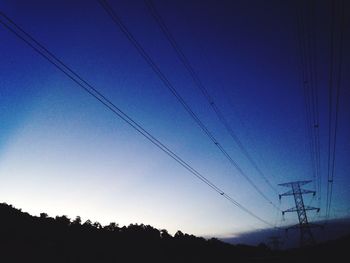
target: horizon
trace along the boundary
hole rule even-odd
[[[217,236],[195,236],[208,240],[212,238],[215,238],[223,242],[235,245],[258,246],[262,244],[269,246],[269,238],[272,236],[278,236],[282,242],[281,248],[286,249],[294,248],[299,246],[299,232],[296,230],[291,230],[289,234],[285,233],[283,234],[281,229],[262,229],[243,233],[219,237]],[[315,223],[323,226],[322,229],[313,233],[317,239],[317,243],[320,243],[344,237],[350,234],[350,217],[347,218],[335,219],[324,221],[316,221]],[[4,205],[28,214],[33,217],[41,218],[43,213],[46,218],[55,218],[64,216],[72,222],[79,217],[82,225],[89,220],[91,224],[99,223],[102,228],[106,227],[112,223],[115,223],[118,228],[128,227],[131,225],[144,225],[146,224],[132,223],[125,225],[120,225],[117,221],[112,221],[104,225],[97,220],[91,220],[88,218],[82,218],[78,215],[71,218],[66,215],[49,215],[43,211],[37,215],[33,215],[11,204],[4,203],[0,203],[0,205]],[[167,229],[157,228],[156,226],[150,225],[152,227],[160,231],[165,230],[170,236],[174,237],[176,233],[173,234],[169,233]],[[192,233],[186,233],[179,229],[175,232],[180,232],[184,234],[193,235]],[[325,234],[325,229],[328,234]]]

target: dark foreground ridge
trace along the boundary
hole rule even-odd
[[[224,261],[237,262],[296,262],[296,260],[303,262],[315,262],[322,259],[347,258],[350,236],[313,247],[286,251],[273,252],[263,245],[257,247],[241,245],[231,245],[213,238],[208,240],[183,233],[179,231],[172,237],[166,230],[159,230],[147,225],[132,225],[121,227],[114,223],[103,227],[98,223],[93,223],[88,220],[83,224],[78,216],[73,222],[65,216],[58,216],[52,219],[43,213],[38,217],[32,216],[6,204],[0,204],[0,262],[80,262],[84,263],[95,262],[216,262]]]

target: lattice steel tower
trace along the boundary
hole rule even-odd
[[[311,182],[311,180],[307,181],[298,181],[280,184],[280,186],[288,187],[293,188],[285,193],[279,195],[280,200],[282,196],[286,196],[293,195],[295,202],[295,207],[282,211],[282,216],[287,212],[297,212],[299,221],[298,225],[291,227],[292,228],[299,228],[300,232],[300,246],[313,245],[315,241],[311,231],[311,225],[309,224],[306,211],[309,210],[317,210],[318,213],[320,209],[315,207],[305,206],[303,199],[303,194],[307,194],[312,193],[314,196],[317,192],[310,190],[301,189],[301,186],[307,184]]]

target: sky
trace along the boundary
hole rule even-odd
[[[166,229],[173,234],[178,230],[202,236],[235,237],[243,233],[272,227],[256,219],[225,199],[165,154],[86,92],[2,25],[0,25],[0,200],[35,215],[45,211],[51,216],[66,215],[72,218],[78,216],[105,224],[116,222],[122,225],[142,223]],[[151,14],[144,1],[110,1],[111,6],[131,33],[197,116],[255,185],[282,210],[294,206],[293,197],[283,197],[280,202],[277,194],[290,190],[277,184],[300,180],[315,180],[304,188],[318,191],[314,176],[306,125],[305,100],[297,32],[297,4],[293,1],[153,1],[156,9],[203,84],[232,129],[276,191],[272,190],[241,151],[200,91]],[[97,1],[5,1],[0,1],[0,10],[81,76],[146,130],[235,200],[248,209],[274,226],[281,226],[298,223],[296,214],[286,214],[284,221],[281,213],[262,197],[208,138]],[[309,221],[324,220],[326,215],[329,121],[329,104],[331,5],[329,1],[316,1],[313,21],[316,43],[314,47],[319,119],[321,193],[317,191],[316,197],[305,195],[305,203],[322,208],[319,214],[309,211]],[[349,175],[350,135],[349,48],[349,4],[344,7],[345,15],[334,178],[330,219],[347,218],[350,214],[350,179]],[[334,47],[339,47],[340,15],[335,15]],[[334,68],[338,70],[339,60],[335,54]],[[334,108],[336,88],[332,87]]]

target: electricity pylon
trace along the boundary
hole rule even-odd
[[[284,193],[279,195],[280,200],[282,196],[288,196],[293,195],[295,202],[295,207],[282,211],[283,217],[286,212],[297,212],[299,221],[298,225],[291,227],[292,228],[299,228],[300,232],[300,246],[312,245],[315,244],[315,241],[311,231],[311,225],[309,224],[306,211],[311,210],[317,210],[319,213],[320,208],[313,207],[304,205],[303,194],[307,194],[312,193],[315,197],[316,191],[301,189],[301,186],[307,184],[311,182],[311,180],[307,181],[298,181],[280,184],[278,185],[286,187],[291,187],[292,189]]]

